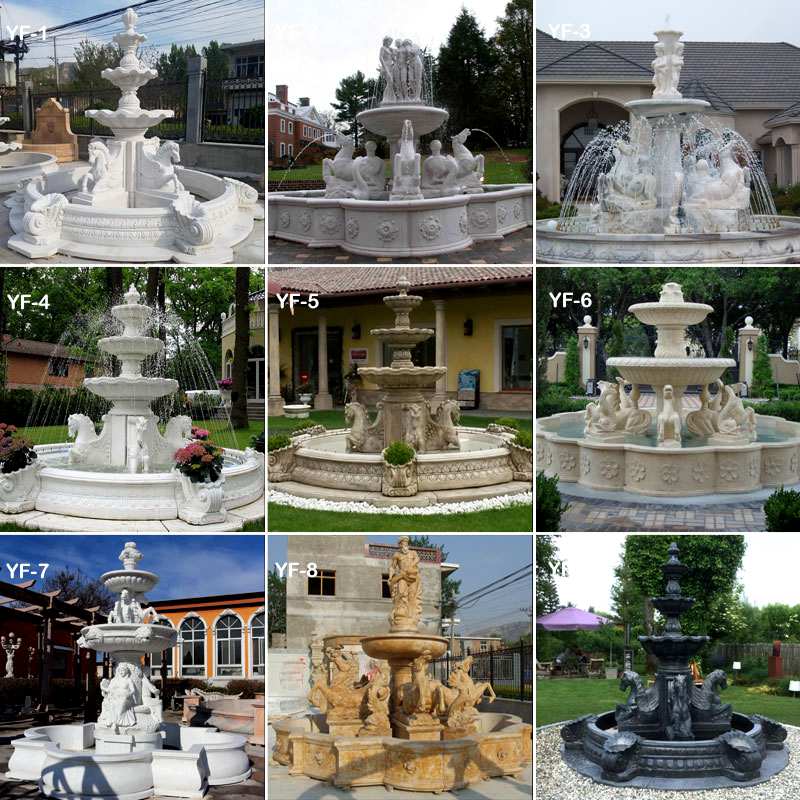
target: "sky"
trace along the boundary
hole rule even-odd
[[[143,555],[138,568],[158,574],[161,582],[146,596],[150,600],[174,599],[264,590],[265,584],[263,535],[250,536],[225,534],[209,536],[189,535],[159,535],[129,534],[125,536],[109,535],[39,535],[0,535],[0,580],[12,583],[20,582],[18,567],[12,576],[8,566],[27,562],[39,573],[39,563],[50,563],[44,578],[67,566],[80,569],[87,576],[95,578],[106,572],[122,568],[118,557],[126,542],[133,540]],[[33,591],[42,591],[42,580],[38,578]]]
[[[611,611],[611,590],[614,580],[613,570],[620,560],[625,534],[605,533],[572,533],[558,538],[559,555],[566,563],[569,576],[556,579],[560,601],[564,605],[570,603],[585,610],[591,605],[598,611]],[[767,534],[745,534],[746,551],[738,577],[744,588],[744,596],[752,605],[761,606],[773,603],[797,604],[800,599],[797,588],[797,566],[800,561],[800,535],[793,533],[773,533]]]
[[[447,554],[447,562],[460,564],[452,577],[461,581],[460,594],[465,595],[511,573],[532,562],[532,537],[528,535],[478,535],[459,534],[450,536],[429,535],[434,545],[443,547]],[[457,616],[462,621],[458,633],[465,634],[497,624],[526,620],[528,616],[522,609],[532,606],[532,576],[482,599],[473,606],[459,610]],[[287,537],[270,534],[268,538],[268,566],[273,569],[275,563],[286,563]],[[398,536],[367,535],[367,542],[396,544]]]
[[[503,16],[507,0],[379,0],[348,0],[344,2],[325,2],[321,0],[269,0],[267,70],[267,87],[273,92],[276,84],[288,84],[289,99],[296,102],[300,96],[307,96],[319,111],[329,110],[329,104],[335,101],[335,91],[341,79],[360,70],[369,78],[377,75],[379,50],[384,36],[410,38],[420,46],[438,53],[463,5],[475,16],[487,37],[496,32],[496,18]]]
[[[671,0],[664,4],[644,3],[638,0],[538,0],[536,25],[541,30],[556,35],[549,26],[571,25],[576,26],[589,25],[591,40],[651,40],[653,30],[663,26],[667,11],[670,15],[669,26],[684,32],[685,41],[783,41],[800,45],[800,16],[797,12],[797,0],[761,0],[757,3],[726,3],[691,0]]]

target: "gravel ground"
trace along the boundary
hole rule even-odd
[[[769,781],[754,787],[691,791],[671,791],[616,787],[599,784],[575,772],[562,761],[560,751],[561,739],[559,726],[551,727],[538,733],[536,739],[536,800],[571,800],[576,797],[582,800],[798,800],[800,796],[800,728],[787,725],[788,735],[786,742],[790,750],[789,764],[783,771]]]

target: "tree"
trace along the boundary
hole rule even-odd
[[[357,114],[367,108],[369,100],[378,91],[375,78],[366,79],[360,70],[353,74],[342,79],[339,86],[336,90],[337,103],[332,103],[332,108],[337,112],[335,119],[337,123],[343,123],[343,131],[346,135],[353,136],[355,148],[359,146],[360,126],[356,119]]]
[[[498,19],[498,29],[493,40],[498,66],[498,80],[499,96],[505,99],[506,115],[513,123],[512,138],[532,147],[533,91],[533,46],[533,0],[511,0],[506,6],[504,17]]]
[[[771,395],[774,383],[773,378],[772,369],[769,357],[766,335],[762,334],[758,338],[756,345],[756,352],[753,365],[752,380],[752,396],[757,397],[763,397]]]
[[[123,293],[123,267],[105,267],[105,275],[107,296],[110,303],[117,302]]]
[[[6,305],[5,301],[6,299],[5,285],[6,271],[10,268],[4,267],[0,267],[0,390],[5,389],[7,381],[7,351],[5,338],[6,326],[6,313],[5,309]]]
[[[237,267],[235,271],[236,275],[235,284],[235,327],[234,356],[232,368],[232,374],[233,384],[231,392],[231,424],[236,429],[247,428],[249,424],[247,405],[247,374],[250,332],[249,327],[250,306],[249,293],[249,285],[250,271],[249,267]]]
[[[620,356],[624,354],[625,347],[624,330],[624,326],[622,320],[618,319],[613,319],[610,326],[611,330],[610,340],[605,346],[605,350],[606,358],[611,357]],[[606,366],[606,379],[612,382],[618,374],[616,368]]]
[[[43,585],[43,591],[50,592],[57,590],[61,592],[58,599],[65,601],[77,598],[81,607],[86,608],[92,608],[98,606],[102,614],[110,611],[114,604],[114,598],[111,593],[99,579],[92,579],[88,577],[78,569],[67,566],[60,569],[46,578]]]
[[[206,70],[207,78],[211,80],[222,80],[229,77],[229,58],[225,51],[221,49],[221,45],[216,40],[212,40],[202,51],[206,59]]]
[[[121,50],[115,45],[94,43],[88,40],[83,40],[74,51],[75,63],[72,79],[70,83],[70,89],[75,90],[100,89],[112,89],[111,84],[100,75],[104,69],[117,67],[122,56]]]
[[[444,618],[452,618],[456,612],[458,603],[457,599],[460,589],[461,581],[454,579],[448,575],[442,577],[441,584],[441,616]],[[433,544],[428,536],[413,536],[409,538],[409,545],[415,547],[436,548],[441,551],[441,557],[442,561],[446,561],[448,552]]]
[[[267,607],[268,625],[268,640],[271,645],[273,633],[286,633],[286,577],[280,577],[275,569],[268,572],[268,603]]]
[[[564,379],[567,389],[571,395],[575,395],[582,394],[582,390],[577,336],[573,334],[568,341],[566,351]]]
[[[565,564],[558,556],[558,536],[536,535],[536,617],[559,609],[559,597],[555,580],[555,576],[563,576],[567,574]]]
[[[182,46],[172,44],[168,52],[161,52],[153,65],[157,72],[160,80],[166,82],[185,82],[188,74],[188,58],[198,56],[194,45]]]

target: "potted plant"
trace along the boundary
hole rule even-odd
[[[210,431],[206,429],[194,426],[191,426],[191,438],[195,440],[203,441],[207,441],[210,436]]]
[[[0,510],[4,513],[19,513],[34,509],[40,483],[39,472],[43,465],[38,460],[31,441],[18,436],[17,427],[0,422]]]
[[[295,466],[295,457],[296,445],[287,434],[277,434],[269,437],[267,441],[268,461],[268,480],[272,482],[280,482],[290,480]]]
[[[310,404],[313,396],[313,386],[307,381],[298,385],[297,392],[299,402],[306,405]]]
[[[507,442],[509,448],[512,465],[513,475],[514,480],[522,481],[531,483],[533,478],[533,461],[532,438],[531,433],[525,430],[518,430],[514,438]]]
[[[230,378],[224,378],[218,381],[218,386],[220,391],[220,395],[225,405],[230,407],[231,401],[231,392],[233,384],[233,380]]]
[[[192,524],[210,524],[224,522],[228,516],[223,504],[225,479],[222,474],[223,460],[223,450],[209,441],[193,440],[176,452],[174,458],[179,477],[178,512],[179,518]]]
[[[416,460],[416,452],[413,447],[402,441],[393,441],[381,452],[384,460],[383,469],[382,494],[392,497],[414,496],[418,491],[418,484]]]

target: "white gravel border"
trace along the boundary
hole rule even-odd
[[[427,516],[441,514],[455,514],[511,507],[517,505],[533,503],[533,492],[526,492],[463,502],[443,503],[417,507],[411,506],[375,506],[367,502],[337,501],[322,499],[299,497],[270,489],[268,496],[268,502],[300,509],[339,512],[389,514],[403,516],[416,515]]]
[[[765,783],[749,787],[683,791],[661,790],[599,784],[571,769],[562,759],[560,728],[566,723],[562,722],[537,730],[535,759],[536,771],[536,800],[571,800],[576,797],[582,800],[798,800],[800,796],[800,728],[786,724],[787,734],[786,744],[789,749],[789,763],[785,769]]]

